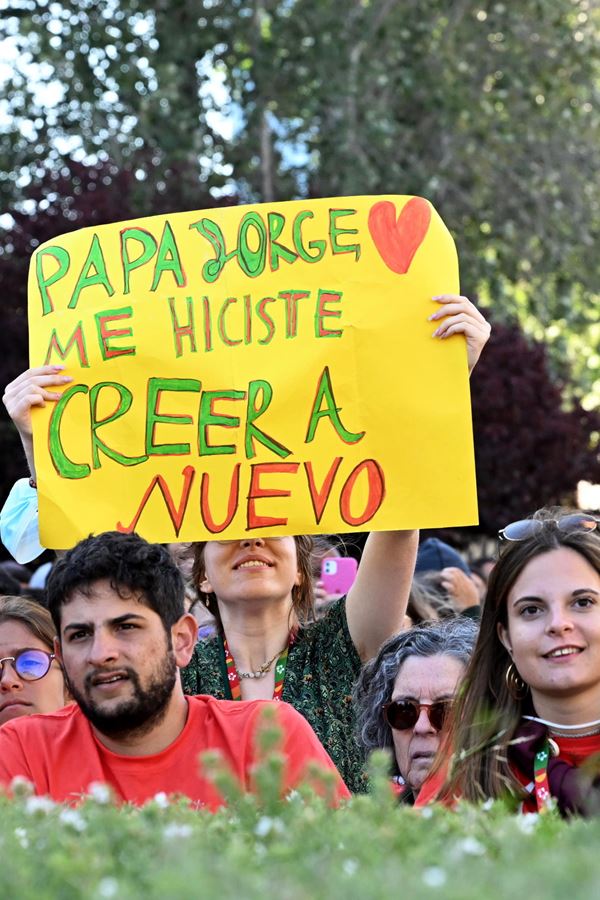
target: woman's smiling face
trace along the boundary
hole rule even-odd
[[[507,649],[520,676],[529,685],[536,710],[541,716],[548,701],[568,699],[574,709],[594,709],[597,700],[596,718],[600,717],[600,575],[587,559],[571,548],[563,547],[537,555],[526,565],[514,583],[507,596],[507,627],[498,625],[499,638]]]
[[[292,586],[300,584],[296,545],[293,537],[270,538],[255,537],[236,541],[212,541],[207,543],[204,549],[205,580],[199,585],[202,592],[214,593],[221,602],[257,599],[291,599]]]

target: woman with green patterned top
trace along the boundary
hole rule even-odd
[[[308,536],[272,538],[250,537],[237,541],[215,541],[195,544],[193,579],[217,621],[218,633],[214,638],[198,642],[191,662],[183,671],[183,685],[187,693],[204,693],[226,699],[279,699],[289,702],[307,718],[352,791],[364,790],[363,757],[354,739],[353,687],[362,663],[374,655],[385,638],[402,628],[417,547],[417,532],[382,532],[369,535],[357,577],[346,598],[336,601],[322,620],[312,621],[313,595],[311,564],[312,539]]]
[[[312,539],[306,536],[273,538],[251,537],[236,541],[211,541],[195,545],[194,581],[218,623],[218,635],[198,643],[190,663],[183,671],[183,687],[188,694],[208,694],[230,700],[282,699],[290,703],[307,718],[352,791],[364,790],[363,757],[354,739],[354,716],[352,690],[362,663],[375,654],[386,636],[402,628],[417,546],[417,532],[382,532],[369,535],[356,579],[346,597],[335,602],[325,617],[313,623],[313,588],[311,568]]]
[[[376,655],[383,642],[402,628],[411,585],[418,540],[417,532],[382,532],[369,534],[355,581],[346,597],[335,602],[323,619],[315,621],[311,571],[312,539],[306,536],[273,538],[247,537],[238,541],[214,541],[195,544],[193,581],[217,621],[218,635],[197,644],[192,660],[183,672],[184,689],[189,693],[205,693],[232,700],[279,699],[289,702],[306,717],[352,791],[365,790],[364,759],[355,739],[355,715],[351,695],[362,664]],[[467,298],[446,295],[436,298],[443,307],[431,317],[443,320],[434,335],[442,339],[457,333],[466,337],[469,371],[473,368],[489,336],[489,325]]]

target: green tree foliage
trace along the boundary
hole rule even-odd
[[[573,365],[577,392],[600,396],[598,302],[600,203],[596,180],[600,165],[599,8],[595,0],[522,0],[518,3],[423,0],[356,0],[341,7],[337,0],[175,0],[159,3],[142,0],[82,0],[77,4],[32,0],[5,0],[0,33],[21,55],[6,77],[0,98],[4,114],[0,128],[0,197],[11,207],[24,181],[40,176],[41,165],[68,155],[111,160],[138,172],[140,211],[147,211],[177,171],[187,197],[198,196],[198,185],[218,191],[228,185],[250,201],[389,191],[429,196],[451,227],[461,254],[464,289],[492,304],[497,317],[517,316],[529,333],[550,342],[555,370],[564,378]]]

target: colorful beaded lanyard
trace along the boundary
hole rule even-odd
[[[534,760],[534,785],[536,801],[538,813],[542,814],[547,812],[551,806],[551,797],[548,776],[548,763],[551,751],[550,741],[547,738],[544,745],[536,754]]]
[[[281,701],[289,651],[295,639],[295,633],[291,631],[287,646],[283,649],[279,656],[275,665],[275,682],[272,700]],[[226,672],[232,700],[236,701],[242,699],[241,694],[241,686],[240,677],[232,655],[229,649],[226,638],[223,639],[225,655]]]

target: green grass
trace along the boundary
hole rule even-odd
[[[541,818],[512,815],[499,803],[482,808],[462,807],[454,812],[438,808],[417,811],[398,805],[391,795],[385,777],[376,775],[372,795],[354,798],[347,807],[333,811],[321,800],[302,791],[283,801],[277,801],[277,765],[262,776],[261,798],[233,797],[230,807],[214,815],[159,797],[141,809],[115,808],[101,795],[72,810],[22,793],[13,800],[0,797],[0,891],[7,898],[120,898],[212,897],[221,900],[323,898],[454,898],[506,897],[512,899],[598,897],[600,876],[600,820],[563,822],[552,813]]]

